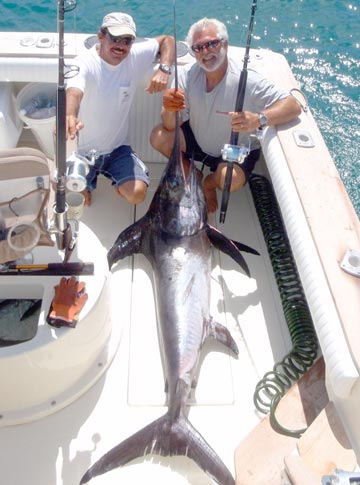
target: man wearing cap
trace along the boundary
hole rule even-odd
[[[73,139],[78,135],[78,153],[94,161],[94,165],[90,167],[85,194],[85,205],[90,205],[92,192],[96,187],[97,177],[100,172],[111,180],[118,194],[125,198],[130,204],[136,204],[144,200],[149,180],[147,168],[132,150],[128,140],[129,113],[137,84],[160,55],[159,68],[152,77],[146,89],[147,93],[157,93],[166,89],[174,60],[174,40],[172,36],[162,35],[136,43],[136,26],[131,16],[124,13],[116,12],[105,16],[98,34],[99,42],[83,55],[79,56],[71,63],[78,67],[78,73],[67,80],[66,101],[66,123],[67,137]]]

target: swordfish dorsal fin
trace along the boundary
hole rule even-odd
[[[190,457],[206,473],[214,479],[220,485],[235,485],[235,481],[230,472],[217,454],[193,426],[181,411],[176,421],[172,421],[168,412],[116,446],[99,459],[85,474],[82,478],[80,484],[85,484],[94,477],[126,464],[139,457],[149,454],[155,454],[163,456],[181,455]]]

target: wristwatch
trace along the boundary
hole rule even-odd
[[[260,128],[262,128],[266,126],[268,122],[268,118],[265,114],[261,112],[260,114],[259,112],[259,120]]]
[[[171,67],[165,64],[160,64],[159,67],[160,70],[165,73],[170,75],[171,73]]]

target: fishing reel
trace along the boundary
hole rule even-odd
[[[237,145],[225,144],[222,150],[221,149],[222,158],[224,161],[242,164],[248,155],[250,151],[249,147],[247,147],[243,145]]]
[[[239,165],[243,164],[243,163],[250,152],[251,144],[251,134],[248,138],[248,145],[243,144],[241,145],[229,144],[225,144],[222,150],[221,149],[222,158],[227,164],[221,205],[220,216],[220,222],[223,223],[225,222],[226,212],[230,194],[230,190],[232,178],[232,163],[238,163]],[[237,134],[232,133],[231,141],[237,141]]]
[[[94,149],[89,152],[89,158],[82,156],[75,152],[72,153],[70,157],[66,161],[66,187],[69,191],[74,192],[82,192],[86,187],[86,177],[89,172],[89,166],[93,166],[97,157],[97,151]]]
[[[49,232],[55,234],[59,249],[65,250],[64,262],[67,262],[73,252],[79,236],[79,221],[83,213],[85,198],[82,193],[86,188],[86,177],[89,172],[89,167],[95,164],[98,152],[92,149],[89,153],[89,158],[80,155],[74,151],[66,161],[65,173],[62,184],[62,192],[65,202],[63,211],[58,211],[56,201],[53,206],[54,219],[52,224],[49,229]],[[68,221],[74,225],[73,229]]]

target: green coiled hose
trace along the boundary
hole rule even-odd
[[[282,434],[298,438],[306,429],[290,430],[283,427],[276,419],[275,412],[278,404],[288,389],[313,365],[318,353],[318,343],[310,312],[303,290],[279,208],[272,186],[267,178],[253,173],[248,180],[257,213],[267,247],[270,259],[279,291],[284,314],[289,330],[293,348],[281,361],[275,364],[272,371],[266,373],[256,386],[254,397],[254,403],[258,411],[265,414],[270,412],[270,422],[273,429]]]

